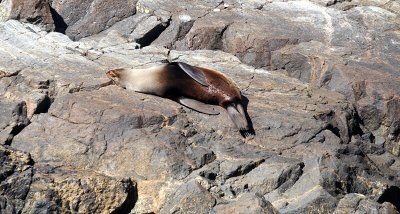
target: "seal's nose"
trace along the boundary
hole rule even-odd
[[[115,71],[117,70],[110,70],[106,72],[106,75],[110,78],[114,78],[118,77],[118,72]]]

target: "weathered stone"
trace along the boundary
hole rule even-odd
[[[341,1],[341,0],[334,3],[337,3],[333,5],[333,7],[342,10],[347,10],[360,6],[372,6],[382,8],[397,14],[399,14],[400,5],[397,1],[393,0],[355,0],[350,2],[348,1]],[[319,4],[319,0],[315,0],[318,2]],[[322,2],[324,1],[326,0],[322,0]]]
[[[170,199],[164,206],[159,213],[208,213],[215,204],[215,200],[212,195],[197,182],[198,181],[193,180],[186,183],[179,187],[176,192],[170,195]]]
[[[366,44],[366,40],[361,36],[366,32],[361,29],[357,28],[357,22],[350,19],[346,20],[347,24],[343,24],[344,16],[336,11],[327,9],[310,3],[293,1],[288,3],[284,2],[260,3],[261,6],[246,6],[247,3],[240,4],[240,7],[249,7],[249,9],[240,9],[234,4],[232,9],[223,9],[219,11],[211,11],[206,14],[195,20],[193,25],[184,38],[175,36],[176,43],[171,46],[179,50],[214,49],[219,49],[236,55],[244,62],[257,67],[264,67],[270,65],[271,52],[279,49],[287,45],[313,40],[340,45],[349,44],[362,49]],[[180,14],[172,18],[172,23],[176,22],[179,23],[178,17],[185,15],[191,17],[191,8],[183,13],[173,12],[172,8],[167,7],[160,10],[170,10],[170,13]],[[172,34],[167,32],[177,32],[175,23],[167,29],[165,36]],[[343,40],[343,36],[353,38]],[[234,22],[233,20],[243,20]],[[319,29],[325,29],[321,32]],[[160,43],[157,40],[155,44]]]
[[[293,185],[288,187],[283,186],[280,188],[265,195],[265,198],[273,204],[275,208],[277,208],[280,213],[310,213],[308,212],[327,213],[332,212],[336,205],[337,199],[327,192],[321,185],[320,180],[322,181],[319,166],[318,157],[309,156],[304,156],[304,167],[302,175]]]
[[[222,49],[222,37],[230,22],[228,21],[238,17],[224,17],[217,16],[220,14],[211,13],[211,14],[197,21],[195,21],[189,32],[188,32],[184,38],[179,41],[177,41],[175,45],[178,50],[189,50],[206,49],[213,50]]]
[[[20,213],[24,206],[25,202],[32,180],[33,170],[32,168],[33,162],[29,154],[0,145],[0,213]]]
[[[367,198],[364,195],[351,193],[344,196],[344,198],[340,200],[336,209],[333,214],[358,213],[388,213],[392,214],[399,213],[393,205],[389,203],[386,203],[380,204]]]
[[[49,3],[47,0],[32,0],[28,1],[20,0],[4,0],[0,2],[0,21],[3,21],[12,19],[16,19],[21,21],[39,25],[44,29],[48,31],[51,31],[55,29],[54,21],[53,20]]]
[[[35,173],[24,207],[23,213],[62,212],[95,213],[109,213],[119,211],[127,212],[133,207],[137,198],[136,186],[130,179],[121,181],[87,170],[82,171],[72,170],[67,167],[42,165],[35,164]]]
[[[115,23],[136,13],[136,8],[135,10],[136,0],[124,1],[95,0],[87,1],[78,0],[65,2],[61,0],[54,0],[51,5],[61,18],[65,29],[60,29],[60,31],[64,31],[69,37],[75,40],[98,33],[110,27]]]
[[[213,1],[200,1],[202,0],[191,1],[190,4],[181,4],[178,2],[173,3],[161,0],[138,0],[137,5],[137,10],[142,13],[153,14],[161,18],[163,22],[170,17],[175,14],[184,13],[190,16],[197,18],[203,16],[219,6],[222,2],[221,0]]]
[[[130,38],[138,43],[143,47],[147,46],[153,42],[165,28],[167,24],[166,23],[162,23],[156,16],[149,16],[139,23],[130,35]]]
[[[179,14],[181,15],[172,16],[170,25],[164,30],[154,42],[151,43],[154,45],[160,45],[164,47],[169,48],[175,49],[175,42],[177,43],[182,40],[192,27],[194,22],[194,20],[192,20],[192,17],[186,14]]]
[[[22,102],[18,103],[14,102],[0,102],[0,144],[9,144],[12,140],[15,135],[27,125],[28,125],[29,121],[27,117],[27,110],[26,103]]]
[[[100,49],[103,48],[111,46],[119,45],[123,44],[128,43],[128,39],[127,39],[117,31],[112,31],[109,31],[106,36],[103,37],[98,43],[96,47]]]
[[[0,25],[0,29],[5,33],[0,37],[0,41],[2,48],[1,53],[14,52],[13,55],[5,54],[0,60],[3,66],[9,68],[6,70],[16,71],[20,70],[17,77],[24,79],[25,84],[39,90],[45,89],[48,87],[52,94],[64,93],[83,89],[84,88],[95,88],[109,81],[104,75],[105,70],[100,66],[85,58],[84,55],[87,49],[78,47],[83,44],[73,42],[66,36],[59,33],[53,33],[45,34],[36,27],[32,25],[24,26],[20,23],[16,21],[9,21]]]
[[[1,164],[0,175],[0,211],[6,213],[67,212],[79,212],[92,213],[131,210],[137,198],[137,194],[135,184],[129,180],[118,181],[109,177],[91,172],[87,170],[81,172],[74,170],[68,169],[68,167],[41,165],[35,164],[35,170],[33,171],[33,162],[29,154],[1,146],[0,149],[0,160]]]
[[[278,158],[270,158],[265,162],[248,169],[241,173],[234,173],[227,176],[232,178],[227,179],[223,188],[229,189],[231,194],[238,195],[243,192],[249,191],[258,193],[263,195],[276,189],[282,186],[290,186],[295,183],[302,173],[303,164],[295,161],[286,160]],[[223,167],[223,164],[220,166]]]
[[[265,200],[262,196],[257,194],[246,193],[239,196],[236,201],[224,204],[219,204],[215,206],[212,213],[218,213],[225,214],[234,213],[247,214],[245,213],[252,214],[264,214],[262,213],[278,214],[279,212],[273,207],[271,203]]]
[[[386,142],[385,146],[395,155],[399,155],[398,134],[398,106],[400,93],[399,88],[394,86],[399,82],[399,78],[395,68],[390,65],[387,61],[365,60],[355,60],[347,56],[351,53],[350,49],[337,47],[330,48],[318,42],[302,43],[296,46],[289,46],[274,52],[272,59],[273,66],[277,69],[285,69],[289,76],[295,77],[303,81],[308,82],[319,87],[323,87],[340,92],[355,103],[358,114],[363,123],[363,131],[375,134],[376,141],[381,138]],[[400,52],[393,51],[391,57],[396,56],[400,56]]]
[[[145,0],[134,5],[139,13],[132,16],[130,7],[122,8],[113,20],[108,12],[102,12],[104,8],[113,8],[109,1],[70,2],[52,1],[60,10],[53,10],[58,30],[66,27],[90,35],[99,29],[104,31],[75,42],[63,34],[45,32],[35,25],[9,21],[0,24],[0,93],[3,124],[14,124],[18,119],[10,114],[18,104],[26,103],[26,124],[22,130],[10,132],[6,127],[0,130],[13,151],[21,150],[31,153],[33,161],[26,165],[34,168],[24,181],[21,177],[26,174],[16,171],[1,182],[8,195],[0,197],[0,208],[6,212],[156,213],[178,212],[183,213],[240,212],[325,213],[350,209],[342,199],[359,202],[358,212],[389,212],[400,207],[394,199],[399,197],[399,178],[400,160],[396,155],[398,130],[398,80],[399,50],[398,17],[391,0],[374,3],[368,0],[352,8],[336,9],[347,2],[315,0],[319,5],[309,2],[291,2],[256,0],[247,2],[232,0],[207,2],[201,1],[189,2],[158,1]],[[109,69],[127,67],[146,67],[159,64],[164,60],[181,61],[221,71],[233,79],[242,90],[251,130],[256,135],[244,139],[232,124],[225,110],[220,107],[220,115],[213,116],[200,114],[167,99],[133,92],[112,85],[104,73]],[[22,185],[7,186],[11,177],[17,177]],[[365,196],[361,200],[349,198],[352,193]],[[99,20],[99,25],[95,24],[91,15]],[[88,14],[94,8],[100,9],[96,13]],[[275,71],[266,70],[270,65]]]
[[[57,94],[47,114],[33,115],[32,123],[11,142],[13,147],[30,152],[38,163],[44,162],[54,164],[71,163],[73,168],[91,168],[110,176],[132,177],[139,182],[138,195],[148,194],[149,189],[158,192],[156,200],[143,196],[135,209],[150,212],[157,212],[167,204],[171,204],[170,198],[161,196],[175,192],[180,185],[166,181],[172,177],[178,179],[186,178],[195,169],[214,162],[213,152],[217,156],[237,158],[256,157],[255,161],[265,158],[265,150],[284,150],[294,143],[307,142],[314,138],[314,134],[326,129],[328,124],[347,127],[346,123],[333,123],[334,117],[329,120],[316,116],[331,111],[346,112],[349,107],[339,94],[332,93],[328,96],[321,96],[325,91],[309,91],[303,83],[279,74],[270,74],[264,70],[258,70],[244,65],[234,56],[220,52],[207,51],[187,52],[170,51],[169,57],[220,70],[235,79],[251,102],[248,108],[257,136],[248,146],[241,144],[240,135],[233,129],[229,118],[223,110],[219,116],[212,118],[186,109],[182,111],[176,103],[162,98],[125,91],[114,86],[96,88],[90,87],[71,90],[72,94],[65,94],[57,82],[70,81],[68,76],[60,76],[55,84]],[[167,57],[167,51],[150,47],[140,50],[127,48],[127,46],[118,45],[103,49],[98,59],[94,60],[102,70],[115,67],[136,66],[152,63]],[[296,180],[296,176],[284,176],[288,174],[299,175],[297,161],[281,173],[276,174],[275,184],[271,184],[266,191],[271,191],[283,185],[287,189]],[[255,186],[246,171],[234,170],[239,172],[237,179],[246,181],[251,188],[267,184],[270,180],[261,181]],[[282,122],[283,116],[287,114],[293,116],[298,115],[298,128],[293,133],[293,121]],[[260,110],[267,105],[272,109],[280,109],[283,102],[291,102],[292,110],[270,111]],[[142,188],[144,182],[158,184],[151,188]],[[61,47],[68,46],[73,41],[65,40]],[[127,60],[126,55],[139,57],[134,60]],[[244,191],[237,181],[237,193]],[[91,65],[92,61],[83,59],[81,63]],[[228,175],[233,173],[224,170],[218,174]],[[219,56],[210,60],[209,55]],[[317,104],[321,100],[325,100],[323,105]],[[86,70],[76,70],[76,72],[89,72]],[[158,106],[165,106],[161,112]],[[270,149],[260,149],[271,145]],[[265,101],[265,94],[270,94]],[[268,132],[259,131],[267,128]],[[84,45],[85,41],[76,45]],[[304,123],[304,118],[310,118]],[[268,122],[262,118],[269,118]],[[251,173],[262,172],[256,170]],[[276,160],[270,159],[272,163]]]
[[[196,146],[197,147],[188,147],[185,153],[188,157],[190,159],[193,161],[192,164],[192,168],[196,169],[199,168],[200,168],[206,164],[210,163],[215,160],[216,156],[215,155],[212,151],[205,148]]]
[[[117,22],[114,24],[109,28],[104,30],[97,34],[91,35],[93,36],[86,37],[80,40],[80,41],[84,41],[86,39],[90,39],[95,40],[97,41],[101,39],[105,36],[112,31],[115,31],[124,37],[128,38],[130,34],[134,31],[138,24],[142,22],[142,21],[150,16],[149,14],[139,13],[136,14],[128,17],[122,20]]]

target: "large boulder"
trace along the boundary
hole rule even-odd
[[[31,0],[27,1],[21,0],[2,0],[0,3],[0,21],[4,21],[12,19],[16,19],[25,22],[27,22],[39,25],[44,29],[48,31],[55,30],[55,27],[50,5],[48,0]]]
[[[117,22],[136,13],[136,0],[123,1],[105,0],[79,0],[73,1],[53,0],[51,5],[57,15],[58,19],[57,20],[60,27],[59,31],[63,32],[71,38],[75,40],[98,33],[110,27]]]

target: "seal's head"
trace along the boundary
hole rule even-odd
[[[120,86],[125,88],[124,79],[124,69],[113,69],[115,70],[110,70],[106,72],[107,77],[111,79],[114,83]]]

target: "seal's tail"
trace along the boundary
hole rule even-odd
[[[243,107],[241,104],[231,104],[227,106],[226,109],[231,119],[237,128],[241,131],[245,131],[249,130],[249,128],[248,121],[247,121]]]

